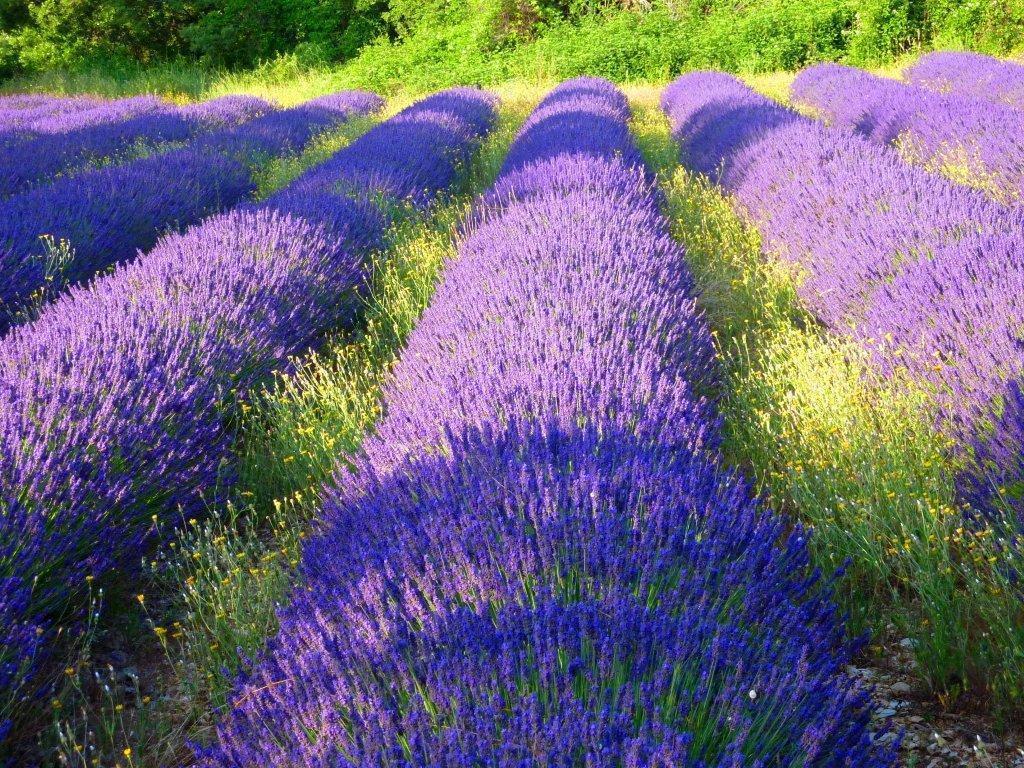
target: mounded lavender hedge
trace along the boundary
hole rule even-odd
[[[905,80],[941,93],[962,94],[1005,104],[1018,109],[1024,109],[1024,64],[999,59],[981,54],[966,52],[939,51],[925,54],[904,71]]]
[[[31,711],[45,692],[58,622],[73,631],[79,621],[87,578],[130,580],[154,533],[153,515],[166,526],[218,502],[232,478],[231,408],[237,396],[316,341],[327,330],[351,322],[366,280],[367,255],[382,242],[389,208],[376,205],[385,191],[395,205],[406,200],[424,203],[442,193],[495,119],[494,98],[474,89],[456,89],[427,98],[377,127],[267,201],[214,217],[183,233],[168,235],[149,253],[84,287],[76,287],[45,309],[35,322],[15,329],[0,344],[0,577],[4,587],[0,608],[0,722]]]
[[[32,132],[32,125],[47,118],[62,114],[68,115],[88,110],[101,105],[103,100],[91,97],[63,97],[46,94],[15,94],[0,97],[0,146]]]
[[[680,77],[664,92],[663,105],[671,119],[687,165],[716,179],[740,204],[762,231],[766,248],[792,263],[805,275],[797,290],[805,303],[831,329],[853,335],[875,351],[879,365],[891,371],[901,367],[932,389],[942,410],[943,427],[957,437],[965,454],[984,455],[984,444],[1019,445],[1020,428],[1008,417],[989,423],[1007,398],[1007,386],[1024,370],[1024,350],[1019,335],[1024,323],[1024,213],[987,200],[982,194],[905,163],[895,152],[796,114],[759,95],[728,74],[696,73]],[[992,500],[973,494],[971,501],[990,512]],[[1022,476],[1005,478],[1012,486],[1024,481]],[[981,477],[972,487],[992,486]]]
[[[0,149],[0,197],[9,196],[41,181],[48,181],[60,173],[79,169],[91,162],[105,159],[133,145],[153,146],[161,143],[186,141],[208,130],[239,124],[270,112],[273,106],[261,99],[243,96],[227,96],[203,103],[181,107],[172,106],[152,97],[140,97],[107,103],[85,111],[61,112],[32,124],[39,134],[23,140],[13,140]]]
[[[967,172],[969,181],[984,188],[999,199],[1016,204],[1024,203],[1024,111],[978,98],[954,94],[946,95],[842,65],[825,63],[801,71],[791,86],[791,96],[795,103],[811,107],[831,125],[854,131],[881,145],[897,145],[904,156],[932,168],[951,165],[960,173]]]
[[[717,459],[718,423],[706,393],[717,378],[710,333],[694,302],[694,285],[628,130],[626,99],[606,81],[581,78],[555,88],[524,126],[493,189],[482,200],[428,310],[412,334],[385,395],[385,416],[350,470],[339,469],[325,505],[323,527],[302,555],[301,582],[266,655],[242,680],[213,747],[199,751],[200,766],[574,766],[893,765],[895,755],[870,743],[868,698],[842,672],[851,652],[832,605],[809,565],[803,534],[767,512]]]
[[[42,136],[72,134],[78,130],[99,127],[112,122],[122,122],[147,113],[172,109],[172,105],[153,96],[138,96],[115,100],[94,99],[87,97],[66,98],[48,95],[20,95],[11,97],[10,107],[3,107],[4,124],[0,128],[0,146],[6,147],[29,142]]]
[[[376,111],[384,102],[376,95],[359,91],[349,91],[280,111],[272,111],[240,124],[224,120],[225,112],[240,116],[255,111],[244,98],[236,104],[227,96],[214,111],[227,126],[209,133],[189,146],[120,165],[97,169],[0,201],[0,270],[6,277],[0,285],[0,333],[24,316],[26,308],[47,299],[64,286],[82,281],[109,267],[133,258],[138,251],[151,247],[166,229],[187,226],[210,214],[235,205],[254,193],[253,168],[256,161],[300,150],[315,136],[355,115]],[[189,107],[196,112],[209,113],[215,101]]]
[[[202,135],[189,146],[197,150],[212,151],[238,158],[248,163],[259,157],[272,157],[287,153],[299,152],[317,135],[337,124],[341,115],[343,120],[353,115],[367,115],[383,108],[384,102],[378,95],[365,91],[349,90],[315,98],[288,109],[271,111],[255,120]]]

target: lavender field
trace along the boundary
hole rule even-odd
[[[194,101],[27,93],[0,95],[0,723],[0,766],[419,767],[742,767],[1024,766],[1024,63],[938,51],[884,74],[828,62],[767,79],[696,70],[667,83],[618,85],[596,77],[384,97],[363,90],[306,93],[278,104],[279,88]]]

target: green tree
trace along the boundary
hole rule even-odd
[[[181,29],[188,18],[178,7],[165,3],[153,3],[146,0],[32,0],[25,8],[28,20],[23,19],[20,27],[13,29],[8,39],[21,64],[29,68],[68,67],[89,60],[114,58],[145,62],[168,58],[182,51]]]

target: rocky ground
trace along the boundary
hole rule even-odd
[[[880,738],[895,739],[902,733],[901,763],[908,768],[947,768],[966,766],[981,768],[1024,768],[1024,735],[1018,730],[996,732],[992,719],[965,711],[944,711],[934,700],[915,687],[914,661],[911,640],[892,637],[882,644],[881,652],[848,670],[874,690],[874,696],[879,708],[876,717],[891,729]]]

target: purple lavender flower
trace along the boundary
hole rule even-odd
[[[141,97],[98,105],[91,109],[62,111],[24,126],[25,134],[21,140],[10,140],[0,150],[0,197],[8,196],[39,183],[52,181],[57,175],[80,171],[92,162],[108,159],[133,146],[151,147],[170,142],[183,142],[210,131],[238,125],[270,113],[274,107],[262,99],[244,96],[226,96],[198,104],[176,107],[150,97]]]
[[[1015,108],[1024,109],[1024,65],[976,53],[964,52],[939,51],[923,55],[905,71],[904,77],[910,82],[941,93],[961,94],[1008,105]]]
[[[15,626],[39,628],[43,644],[55,643],[55,621],[74,627],[80,624],[86,578],[130,580],[154,534],[153,514],[166,525],[202,512],[207,503],[219,503],[232,477],[232,405],[290,356],[303,352],[328,330],[349,323],[358,308],[370,252],[381,243],[388,217],[375,207],[377,191],[349,194],[364,175],[368,159],[376,163],[374,177],[401,199],[436,199],[494,121],[494,98],[478,91],[460,90],[429,97],[363,135],[329,161],[265,202],[211,218],[183,233],[166,235],[153,250],[49,304],[34,322],[14,329],[0,344],[0,576],[34,584],[30,601],[3,604]],[[46,666],[38,664],[0,689],[0,711],[32,710],[46,681]],[[0,668],[9,668],[28,654],[25,636],[0,634]],[[331,192],[336,183],[349,191],[341,196]]]
[[[112,102],[86,97],[66,98],[39,95],[7,98],[17,100],[0,102],[0,146],[9,145],[49,147],[53,142],[34,145],[30,142],[43,136],[61,136],[71,145],[76,141],[95,142],[105,136],[109,142],[131,135],[131,128],[144,129],[152,126],[161,127],[161,123],[130,123],[127,130],[119,129],[121,133],[103,134],[100,130],[92,134],[83,131],[109,124],[127,122],[141,116],[176,114],[194,125],[194,129],[210,129],[251,120],[272,110],[273,106],[265,100],[249,96],[231,95],[180,107],[174,107],[151,97],[141,97]],[[104,147],[94,144],[91,148],[92,154],[98,155]],[[150,140],[143,129],[137,138]]]
[[[804,70],[794,81],[791,92],[794,102],[813,108],[831,125],[854,131],[882,145],[898,145],[902,154],[933,169],[953,165],[959,173],[966,172],[970,181],[989,190],[995,197],[1018,204],[1024,202],[1024,111],[977,98],[957,94],[945,95],[837,64],[821,64]]]
[[[991,416],[991,407],[1010,378],[1020,375],[1024,362],[1021,333],[1024,328],[1024,253],[1020,236],[991,237],[970,235],[931,254],[909,262],[894,280],[880,286],[869,310],[855,332],[859,339],[877,350],[876,359],[886,372],[902,369],[912,372],[917,380],[928,384],[950,420],[945,427],[963,439],[966,449],[980,426]]]
[[[696,306],[694,283],[658,205],[655,188],[628,133],[623,95],[605,81],[585,77],[558,86],[523,127],[498,181],[468,220],[457,259],[448,264],[433,300],[410,339],[384,397],[385,416],[349,469],[340,468],[326,495],[322,529],[302,554],[302,579],[268,653],[242,680],[213,747],[198,752],[201,766],[457,766],[808,765],[894,765],[894,753],[870,744],[868,698],[842,672],[851,650],[827,593],[810,570],[804,536],[751,499],[748,489],[718,459],[718,421],[709,399],[718,377],[710,331]]]
[[[985,427],[999,409],[998,394],[1024,367],[1020,337],[1024,321],[1024,212],[993,203],[981,194],[906,163],[893,151],[796,114],[756,94],[729,75],[697,72],[680,78],[667,89],[662,100],[682,144],[684,162],[720,181],[761,229],[766,249],[792,264],[802,277],[797,291],[808,307],[831,329],[856,336],[873,349],[883,370],[907,369],[916,379],[934,388],[942,426],[958,439],[959,450],[969,457]],[[993,445],[1016,445],[1010,416],[996,421]],[[1024,475],[1005,480],[1012,484],[1024,480]]]
[[[378,111],[385,104],[378,95],[364,91],[346,91],[311,100],[290,109],[275,111],[227,129],[206,134],[191,144],[195,149],[215,152],[237,158],[248,164],[259,158],[267,158],[300,151],[316,136],[354,115],[366,115]]]
[[[29,674],[43,662],[46,649],[41,632],[27,617],[31,615],[29,606],[32,598],[32,587],[20,576],[0,578],[0,650],[0,691],[5,692],[0,702],[0,756],[5,738],[11,727],[17,700]],[[0,553],[6,559],[9,553]]]
[[[1000,410],[994,417],[991,427],[981,430],[973,442],[974,461],[958,479],[958,491],[971,505],[992,520],[1009,524],[1011,534],[1017,536],[1017,545],[1020,546],[1020,535],[1024,528],[1024,383],[1020,374],[1006,383],[998,398]],[[1024,345],[1024,340],[1017,339],[1018,345]]]
[[[244,124],[275,111],[276,106],[267,101],[258,97],[243,95],[227,95],[206,101],[183,106],[178,109],[179,113],[188,120],[197,121],[206,129],[212,129]],[[344,109],[347,102],[347,91],[336,95],[340,100],[339,109]]]
[[[94,108],[102,104],[101,100],[89,97],[66,98],[44,94],[18,94],[0,98],[0,146],[19,137],[32,132],[30,126],[41,119],[60,114],[71,114]]]
[[[37,102],[36,109],[26,115],[18,114],[15,119],[16,129],[12,131],[4,131],[0,139],[0,146],[11,146],[45,136],[77,135],[77,131],[90,128],[98,128],[110,123],[124,122],[144,114],[170,110],[172,105],[152,96],[138,96],[114,101],[96,100],[67,100],[51,97],[49,101]]]
[[[24,317],[26,309],[59,292],[66,285],[82,281],[111,266],[132,259],[138,251],[152,246],[166,229],[187,226],[212,213],[239,203],[254,191],[251,167],[257,160],[300,150],[316,135],[356,114],[364,114],[382,107],[382,100],[374,94],[353,90],[336,96],[331,104],[308,104],[247,119],[263,109],[259,100],[228,98],[202,104],[203,120],[224,125],[186,147],[120,165],[94,170],[0,201],[0,268],[6,276],[0,289],[0,332]]]
[[[86,96],[67,97],[46,93],[16,93],[0,96],[0,112],[5,113],[17,114],[24,113],[33,114],[33,110],[45,109],[48,115],[58,111],[69,111],[73,109],[81,109],[90,108],[101,103],[102,99]]]
[[[467,137],[479,137],[488,132],[493,125],[496,101],[475,88],[454,88],[434,95],[420,103],[417,109],[403,111],[387,122],[390,141],[374,141],[372,153],[341,153],[299,179],[294,186],[303,192],[315,190],[344,195],[351,194],[364,195],[369,192],[398,202],[424,206],[451,187],[468,158],[466,153]],[[452,149],[449,155],[431,152],[418,155],[410,150],[410,145],[427,141],[439,145],[450,144]],[[417,179],[430,179],[431,183],[420,190],[417,185]]]
[[[102,104],[92,109],[82,111],[60,112],[31,123],[24,132],[10,139],[0,149],[0,198],[11,195],[41,181],[48,181],[59,174],[77,170],[122,151],[137,141],[152,145],[164,142],[182,142],[192,135],[196,121],[189,121],[173,106],[152,97],[138,97]]]

